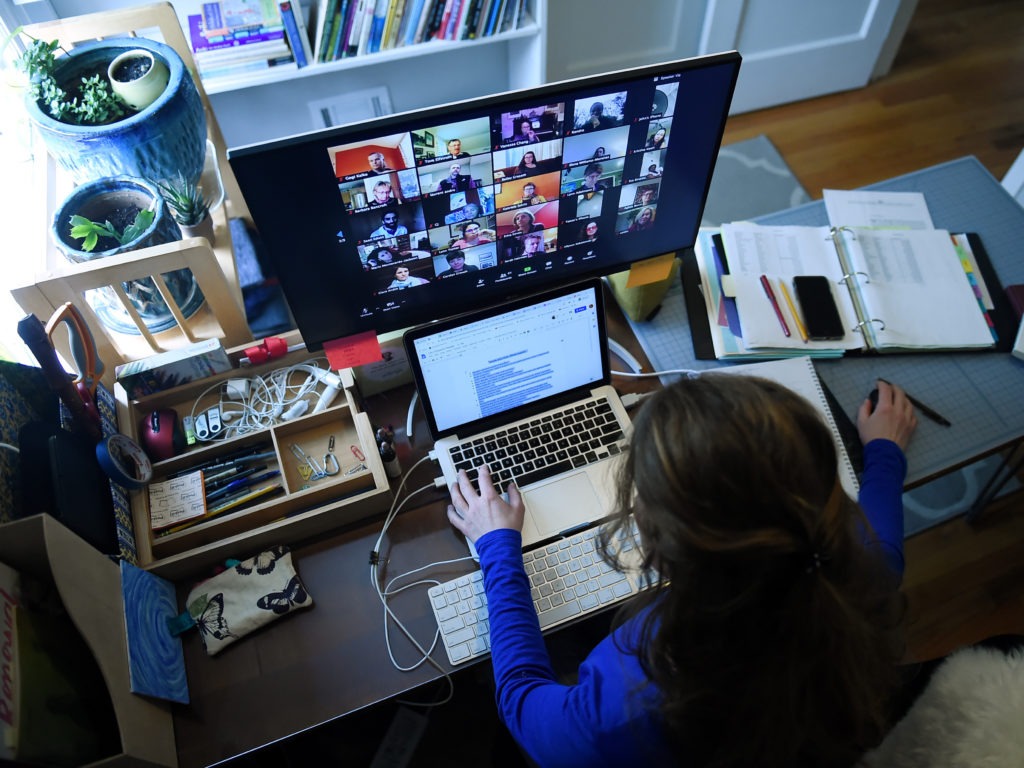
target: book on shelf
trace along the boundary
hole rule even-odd
[[[298,69],[307,66],[312,60],[312,53],[308,35],[301,7],[297,2],[293,4],[292,0],[282,0],[278,5],[287,40]]]
[[[289,52],[286,56],[270,59],[261,58],[247,61],[226,63],[205,68],[200,67],[200,73],[204,80],[215,86],[220,87],[243,84],[251,80],[253,75],[271,70],[281,73],[296,70],[297,66],[295,61]]]
[[[259,47],[287,47],[283,26],[242,28],[229,32],[219,30],[214,33],[209,33],[204,26],[202,17],[196,14],[188,16],[187,27],[190,45],[195,56],[236,55],[241,50],[247,50]]]
[[[701,230],[694,252],[703,301],[704,323],[710,333],[716,358],[784,357],[798,355],[833,357],[850,351],[879,352],[993,349],[999,339],[994,319],[995,304],[986,305],[986,296],[996,295],[996,290],[982,288],[987,278],[982,277],[980,265],[988,261],[978,238],[935,230],[874,229],[863,227],[764,226],[741,223],[723,225],[719,231]],[[805,275],[826,277],[842,323],[841,338],[814,340],[806,329],[806,307],[801,307],[792,280]],[[693,325],[694,311],[691,307],[691,327],[698,331],[701,324]]]

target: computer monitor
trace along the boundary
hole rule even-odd
[[[361,333],[394,331],[585,277],[618,272],[638,261],[694,245],[741,61],[739,53],[728,52],[542,86],[231,149],[228,158],[308,349]]]

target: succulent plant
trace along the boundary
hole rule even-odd
[[[196,184],[189,181],[179,174],[177,181],[169,183],[157,182],[158,187],[175,220],[179,225],[193,227],[202,222],[209,212],[209,207],[204,198],[202,190]]]

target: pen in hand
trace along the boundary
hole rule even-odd
[[[908,401],[924,415],[931,420],[940,425],[950,427],[951,422],[933,409],[921,402],[904,391]],[[879,377],[878,380],[887,384],[892,385],[892,383],[885,379]]]

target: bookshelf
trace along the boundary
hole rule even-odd
[[[543,25],[532,18],[515,30],[473,40],[436,40],[323,63],[316,62],[300,69],[268,70],[242,74],[231,78],[206,78],[204,83],[207,94],[211,95],[276,83],[284,83],[305,78],[316,77],[394,62],[406,61],[436,54],[444,54],[455,49],[466,50],[481,47],[508,48],[511,59],[518,59],[517,52],[531,46],[543,35]],[[526,84],[537,84],[542,81],[541,58],[530,56],[514,72],[511,65],[506,80]]]
[[[300,69],[267,70],[242,74],[230,79],[204,78],[204,85],[229,146],[239,146],[326,127],[315,114],[311,105],[343,95],[387,89],[388,101],[380,115],[417,109],[538,85],[546,81],[546,21],[548,0],[527,0],[526,14],[517,29],[474,40],[436,40],[323,63],[313,63]],[[375,117],[375,113],[351,114],[351,121]]]

